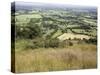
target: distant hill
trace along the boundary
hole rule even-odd
[[[29,2],[15,1],[17,2],[12,2],[11,5],[12,9],[16,8],[14,9],[19,10],[31,10],[35,8],[49,9],[53,9],[57,8],[66,9],[64,8],[69,9],[77,9],[80,10],[78,9],[84,10],[95,11],[97,8],[94,6],[83,6],[77,5],[63,4],[56,4],[58,3],[54,4],[55,3],[51,4],[53,3],[48,3],[34,2]]]

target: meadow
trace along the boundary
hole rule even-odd
[[[96,49],[96,45],[88,44],[79,44],[81,45],[77,45],[69,46],[65,48],[42,48],[34,49],[24,50],[20,51],[22,50],[17,50],[15,53],[15,62],[16,60],[15,65],[16,73],[31,72],[39,72],[54,71],[69,70],[85,69],[96,68],[97,66],[97,53],[96,55],[97,50]]]

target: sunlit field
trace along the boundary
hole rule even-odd
[[[27,50],[17,51],[15,54],[15,59],[16,63],[15,64],[16,72],[21,72],[19,73],[28,72],[34,72],[49,71],[57,71],[64,70],[85,69],[95,68],[97,67],[97,63],[96,46],[94,45],[89,44],[85,44],[83,45],[79,45],[69,46],[65,48],[42,48],[31,50],[32,49]]]

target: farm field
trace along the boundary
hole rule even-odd
[[[13,2],[11,8],[12,8],[11,13],[11,30],[12,28],[11,35],[12,35],[11,38],[11,50],[12,58],[11,62],[12,72],[18,73],[35,72],[39,72],[56,71],[69,70],[88,69],[97,68],[97,35],[98,37],[97,32],[97,7],[91,6],[85,6],[71,5],[71,6],[66,4],[62,5],[62,4],[39,3],[21,2]],[[15,9],[16,6],[16,11]]]

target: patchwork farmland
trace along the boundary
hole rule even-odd
[[[17,2],[15,3],[16,9],[14,12],[13,7],[14,7],[12,4],[11,24],[12,28],[15,27],[15,51],[13,51],[14,49],[12,48],[12,55],[16,54],[15,55],[15,66],[13,62],[12,64],[13,66],[11,67],[15,67],[15,72],[17,73],[28,72],[32,72],[51,71],[67,70],[78,69],[85,69],[96,68],[97,66],[97,8],[95,7],[80,6],[80,7],[72,5],[73,6],[66,5],[65,4],[63,8],[61,3],[56,5],[52,4],[45,4],[36,5],[24,2],[24,5],[22,2],[21,6],[19,2]]]

